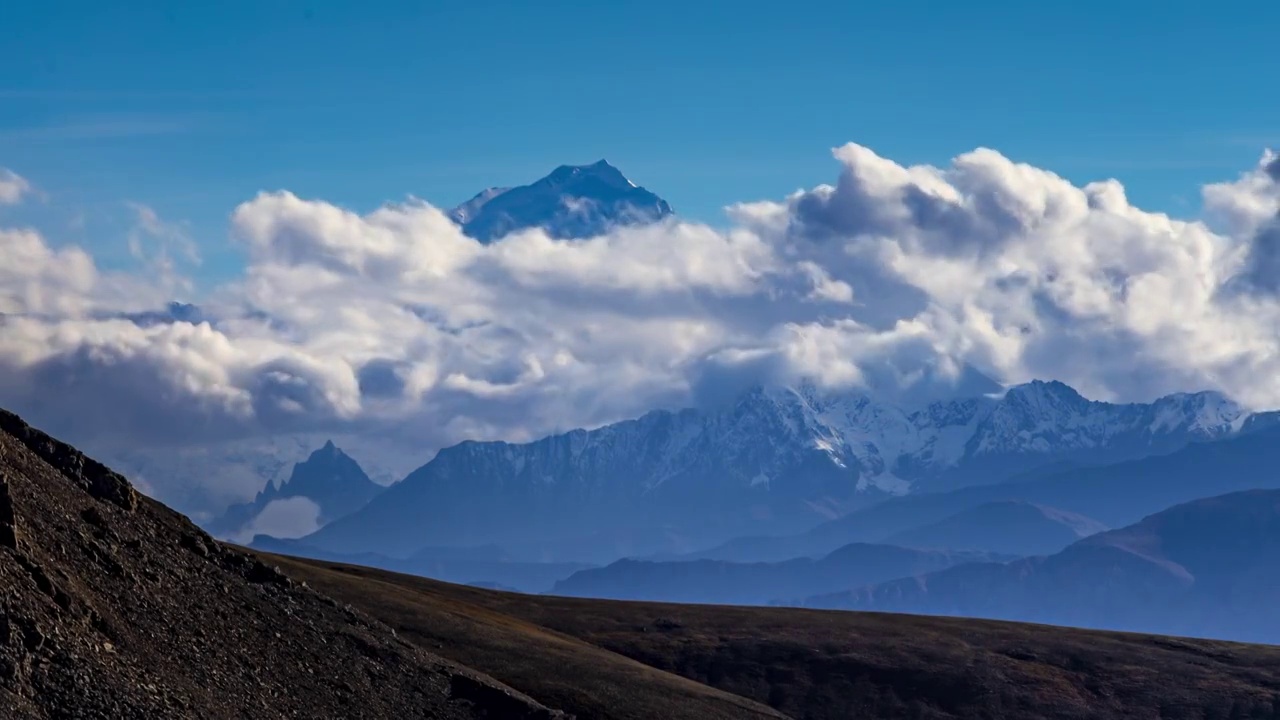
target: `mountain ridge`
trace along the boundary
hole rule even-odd
[[[1280,489],[1242,491],[1186,502],[1152,514],[1133,525],[1087,537],[1054,554],[1015,561],[1006,565],[974,564],[805,600],[804,606],[966,616],[1095,628],[1266,642],[1280,642],[1280,624],[1274,615],[1274,599],[1280,591],[1280,573],[1274,572],[1280,557]]]
[[[884,542],[896,533],[930,524],[986,503],[1002,501],[1020,501],[1036,503],[1083,515],[1109,527],[1123,527],[1170,506],[1225,492],[1280,487],[1280,478],[1270,471],[1280,460],[1280,426],[1271,421],[1274,413],[1253,415],[1262,421],[1245,423],[1240,433],[1216,441],[1191,443],[1179,450],[1105,465],[1059,464],[1023,474],[1006,482],[967,486],[953,490],[893,498],[793,535],[744,535],[710,548],[686,554],[684,559],[704,558],[739,561],[778,560],[791,557],[819,555],[851,542]]]
[[[1023,500],[996,500],[964,510],[933,523],[929,523],[890,535],[885,541],[891,544],[917,548],[945,548],[953,550],[981,551],[1022,556],[1041,555],[1053,553],[1082,538],[1109,530],[1105,525],[1082,515]]]
[[[1248,419],[1246,411],[1216,393],[1175,394],[1148,404],[1113,404],[1086,400],[1065,385],[1036,382],[1014,387],[1000,397],[964,398],[908,409],[877,401],[859,392],[821,392],[812,387],[753,387],[719,409],[659,411],[592,430],[576,430],[521,444],[469,441],[447,448],[363,509],[318,530],[305,541],[323,550],[407,555],[424,545],[523,545],[540,557],[604,563],[629,555],[696,550],[743,534],[799,532],[886,498],[923,488],[1001,480],[1025,470],[1067,460],[1103,462],[1174,451],[1190,443],[1232,436]]]

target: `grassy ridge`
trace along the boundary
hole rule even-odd
[[[334,598],[356,606],[393,626],[399,636],[474,669],[508,679],[513,687],[534,689],[544,704],[571,712],[581,720],[601,719],[638,720],[651,718],[737,720],[779,718],[783,715],[763,705],[656,669],[569,636],[451,594],[462,586],[428,581],[371,569],[271,556],[270,560],[291,576],[303,580]]]
[[[546,704],[589,718],[670,717],[674,718],[769,717],[765,704],[796,718],[1138,718],[1191,720],[1280,717],[1280,647],[1262,646],[963,619],[865,613],[607,601],[502,593],[358,567],[272,556],[286,572],[376,616],[416,643],[500,679]]]

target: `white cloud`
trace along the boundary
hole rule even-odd
[[[257,535],[267,535],[282,539],[292,539],[302,537],[319,529],[320,508],[317,503],[302,495],[270,501],[262,511],[231,539],[238,543],[248,543]]]
[[[91,256],[76,248],[52,250],[37,232],[27,229],[0,230],[0,307],[0,312],[6,315],[24,313],[58,316],[77,316],[88,310],[88,295],[99,278]]]
[[[0,205],[11,205],[19,203],[31,190],[30,182],[8,169],[0,168]]]
[[[298,431],[342,432],[401,438],[425,457],[434,448],[469,437],[520,440],[716,396],[719,389],[767,378],[860,386],[911,398],[963,379],[968,366],[1009,384],[1037,377],[1061,379],[1098,398],[1142,399],[1170,391],[1215,388],[1255,406],[1280,407],[1280,230],[1280,163],[1272,153],[1238,179],[1205,187],[1206,222],[1180,220],[1132,206],[1119,182],[1104,180],[1082,186],[983,148],[960,156],[944,167],[901,166],[858,145],[837,148],[839,180],[783,199],[733,206],[728,230],[675,220],[580,241],[560,241],[529,230],[485,246],[465,236],[439,210],[417,200],[361,214],[285,192],[260,194],[234,210],[231,231],[248,252],[245,274],[200,302],[212,322],[137,325],[120,314],[164,306],[180,268],[171,261],[134,276],[103,272],[80,249],[55,248],[31,230],[0,230],[0,401],[86,437],[177,443]],[[138,248],[144,258],[187,258],[185,233],[139,207]]]
[[[183,271],[188,268],[198,266],[201,260],[197,245],[183,225],[163,220],[151,207],[138,203],[128,203],[135,216],[135,221],[127,236],[127,245],[131,255],[145,267],[155,282],[172,295],[189,294],[192,290],[192,284]]]

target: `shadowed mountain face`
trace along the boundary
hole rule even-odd
[[[305,498],[315,504],[318,511],[317,524],[322,525],[360,509],[386,488],[372,481],[352,458],[339,449],[330,441],[314,452],[303,462],[295,464],[291,476],[278,487],[271,482],[250,502],[232,506],[220,517],[208,524],[207,529],[215,535],[223,537],[231,536],[245,528],[273,502],[295,498]]]
[[[1018,556],[1044,555],[1056,552],[1081,539],[1107,530],[1106,526],[1081,515],[1023,501],[995,501],[966,510],[938,522],[894,534],[887,540],[892,544],[918,548],[945,548],[957,550],[983,551]]]
[[[257,718],[310,717],[553,718],[556,714],[506,687],[398,639],[389,628],[298,583],[246,553],[222,546],[177,513],[135,492],[125,478],[22,422],[17,416],[0,410],[0,603],[0,704],[5,718]]]
[[[674,602],[763,605],[782,598],[799,598],[933,571],[964,563],[998,560],[990,554],[916,550],[885,545],[854,544],[838,550],[819,560],[801,558],[778,563],[739,564],[720,561],[658,562],[622,560],[603,568],[580,571],[555,585],[550,594],[567,596]]]
[[[1268,642],[1280,642],[1280,617],[1274,612],[1280,599],[1280,490],[1239,492],[1179,505],[1153,515],[1132,526],[1086,538],[1053,555],[1008,563],[959,566],[940,572],[809,599],[808,606],[999,618],[1078,626]]]
[[[529,185],[512,188],[489,188],[448,213],[468,236],[487,242],[519,230],[536,227],[542,228],[552,237],[564,239],[586,238],[600,235],[617,226],[652,223],[672,215],[672,209],[665,200],[628,180],[617,168],[602,160],[590,165],[559,167],[549,175]]]

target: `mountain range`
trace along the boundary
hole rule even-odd
[[[447,449],[408,475],[410,453],[382,447],[359,455],[373,462],[381,484],[404,477],[384,493],[353,461],[319,473],[316,456],[284,475],[305,450],[264,439],[259,448],[237,446],[168,458],[159,450],[135,450],[112,458],[143,477],[181,473],[254,475],[267,484],[256,497],[206,521],[206,527],[223,537],[243,530],[273,502],[306,497],[319,507],[318,530],[303,541],[311,552],[407,560],[424,548],[498,545],[513,553],[501,562],[565,561],[603,565],[625,556],[703,554],[690,556],[739,561],[770,561],[822,556],[852,542],[936,544],[940,539],[891,537],[989,501],[1026,500],[1114,524],[1079,506],[991,492],[941,502],[937,513],[913,516],[883,533],[872,532],[874,517],[894,514],[896,498],[929,497],[972,485],[989,485],[1174,452],[1189,444],[1235,437],[1259,419],[1217,393],[1177,394],[1142,404],[1091,402],[1063,383],[1038,381],[1003,390],[979,376],[942,393],[937,387],[910,397],[867,391],[827,391],[810,385],[753,387],[730,401],[687,410],[651,412],[643,417],[590,430],[577,430],[522,444],[466,442]],[[669,204],[602,160],[588,165],[564,165],[529,185],[487,189],[448,213],[466,233],[488,243],[522,229],[539,227],[558,238],[586,238],[616,226],[660,221],[673,213]],[[197,307],[173,303],[161,313],[137,317],[138,322],[196,321],[203,316]],[[189,510],[210,505],[210,498],[172,494],[167,485],[163,499]],[[768,545],[759,552],[736,553],[716,547],[728,540],[741,546]],[[1066,535],[1033,547],[1020,537],[1024,550],[1048,550]],[[1139,502],[1142,512],[1159,509]]]
[[[1129,527],[1088,537],[1055,554],[1012,562],[971,564],[805,600],[805,606],[997,618],[1075,626],[1280,643],[1280,617],[1275,612],[1280,596],[1280,490],[1253,490],[1193,501],[1158,512]]]
[[[331,717],[547,720],[559,718],[721,720],[752,718],[1134,718],[1274,717],[1280,709],[1280,653],[1273,647],[974,620],[776,608],[681,605],[528,595],[449,584],[367,568],[254,553],[220,543],[179,514],[136,491],[124,476],[0,410],[0,630],[0,704],[6,718],[192,717],[225,718]],[[1182,595],[1141,594],[1144,599],[1201,597],[1251,602],[1257,612],[1274,599],[1276,493],[1198,503],[1191,510],[1171,512],[1099,543],[1150,572],[1152,587]],[[1098,596],[1078,584],[1067,588],[1085,600]],[[468,549],[473,558],[494,557],[493,549]],[[1011,567],[978,563],[954,568]]]
[[[1236,435],[1215,441],[1193,443],[1175,452],[1104,465],[1055,465],[1022,475],[1012,481],[966,487],[947,492],[927,493],[891,499],[794,535],[740,537],[709,549],[685,555],[683,559],[715,559],[746,562],[821,555],[852,542],[886,542],[899,535],[990,503],[1011,501],[1035,503],[1082,516],[1109,527],[1123,527],[1173,505],[1234,491],[1280,488],[1280,475],[1273,470],[1280,464],[1280,429],[1267,414],[1253,416]]]
[[[1175,394],[1146,403],[1115,404],[1088,400],[1064,383],[1035,381],[1003,390],[972,372],[950,389],[928,383],[915,393],[822,389],[810,384],[753,387],[721,403],[674,411],[662,410],[600,428],[575,430],[528,443],[465,442],[446,449],[405,476],[403,454],[393,460],[403,480],[385,489],[331,442],[285,471],[305,450],[267,442],[268,453],[209,454],[202,465],[222,473],[261,472],[266,485],[251,501],[232,506],[205,525],[212,533],[240,540],[279,529],[258,520],[289,503],[314,504],[313,534],[294,540],[259,535],[251,541],[254,548],[524,591],[669,601],[758,603],[785,600],[947,613],[953,611],[1120,627],[1132,619],[1122,611],[1080,609],[1075,615],[1048,601],[1039,615],[1027,610],[1039,593],[1054,593],[1063,554],[1092,581],[1125,567],[1126,580],[1147,581],[1172,598],[1178,583],[1112,550],[1100,538],[1173,505],[1233,490],[1280,486],[1269,470],[1280,457],[1280,414],[1252,414],[1216,392]],[[529,186],[487,189],[448,213],[467,234],[486,243],[534,226],[562,239],[586,239],[619,226],[657,222],[672,215],[670,205],[603,160],[586,166],[562,166]],[[172,303],[162,311],[130,318],[141,325],[204,319],[199,307]],[[1237,632],[1235,626],[1183,623],[1185,614],[1154,619],[1156,628]],[[1179,606],[1193,613],[1227,605],[1219,599]],[[1030,591],[1008,578],[1015,575],[1035,585]],[[358,451],[381,463],[391,455]],[[990,560],[1025,557],[1008,564]]]
[[[937,401],[915,409],[882,402],[860,392],[821,392],[812,387],[753,387],[721,408],[651,412],[640,418],[590,430],[576,430],[529,443],[467,442],[439,451],[436,457],[357,511],[322,528],[304,540],[308,545],[330,552],[371,552],[405,558],[423,546],[494,544],[522,549],[522,559],[608,563],[620,557],[695,551],[740,536],[801,534],[825,522],[846,523],[885,499],[952,487],[1003,482],[1032,471],[1069,466],[1087,467],[1174,452],[1186,446],[1241,435],[1250,417],[1241,407],[1214,393],[1170,395],[1148,404],[1114,404],[1087,400],[1063,383],[1037,381],[1011,388],[1001,395]],[[752,561],[823,555],[853,541],[885,541],[882,537],[850,537],[780,556],[722,556],[715,559]],[[1027,499],[987,490],[993,496],[894,528],[904,531],[989,500]],[[1107,523],[1107,519],[1073,506],[1045,503]]]

